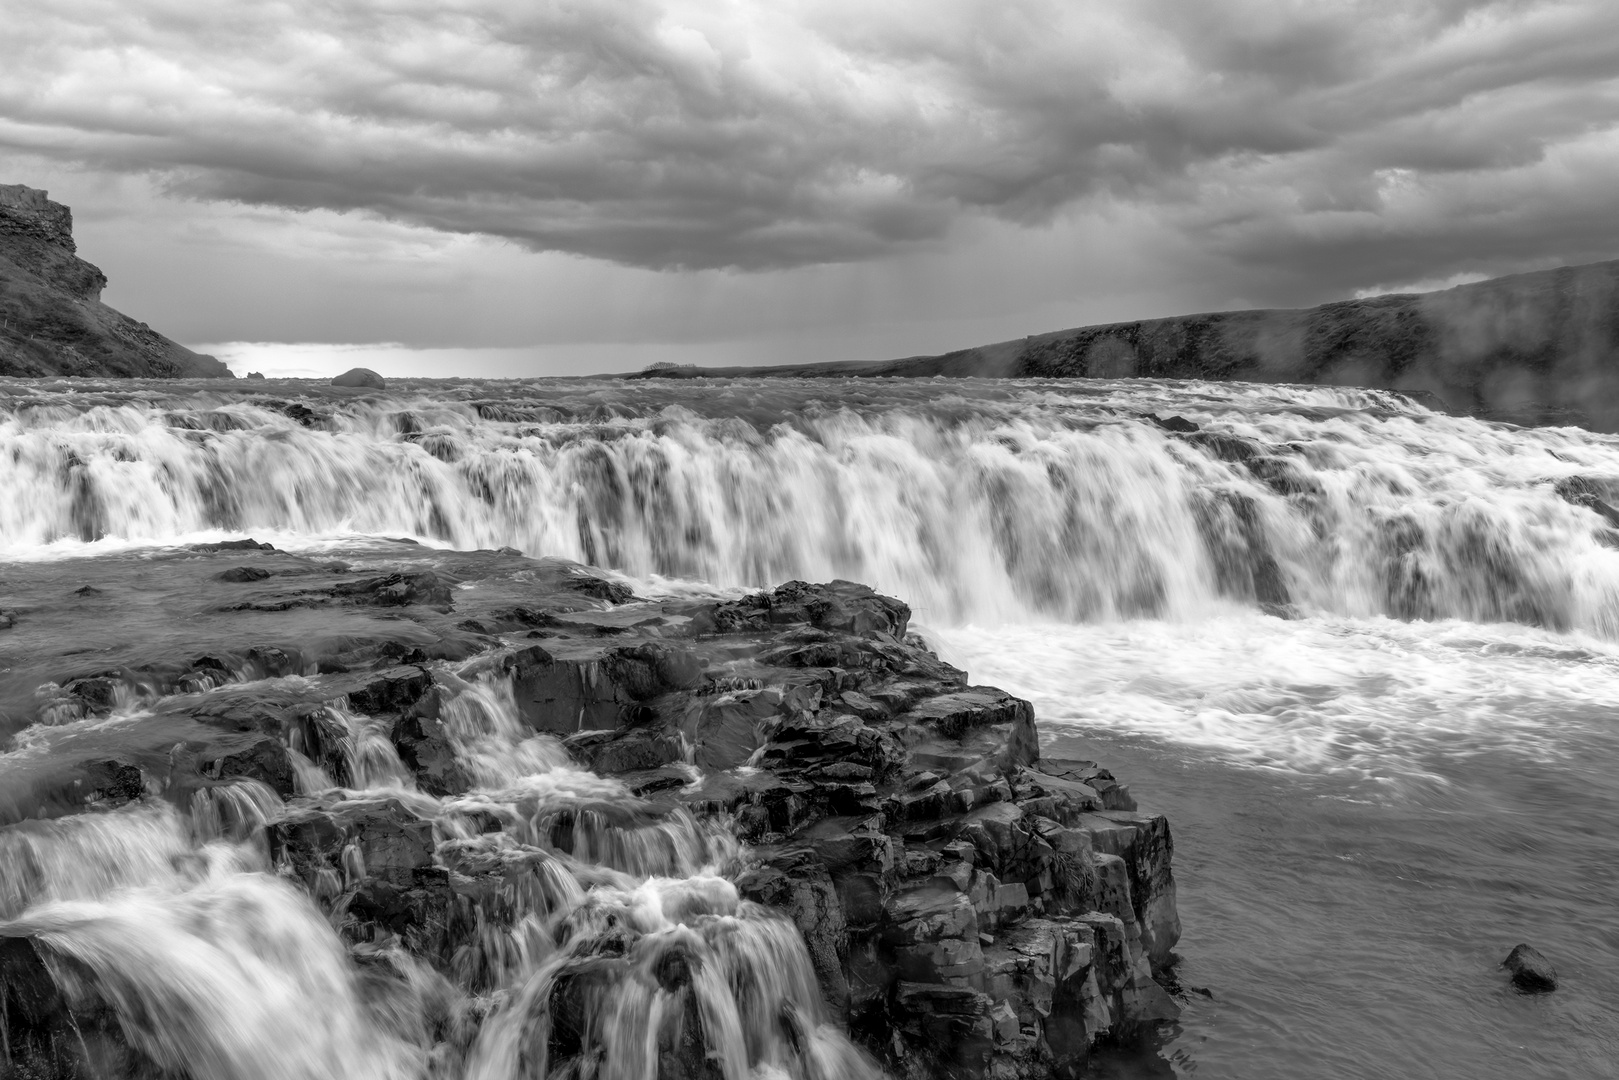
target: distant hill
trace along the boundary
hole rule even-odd
[[[1217,312],[1083,327],[930,356],[890,361],[725,369],[680,369],[640,374],[670,377],[709,375],[1099,378],[1150,377],[1347,385],[1398,390],[1451,411],[1531,424],[1572,423],[1603,431],[1619,431],[1619,260],[1509,276],[1424,294],[1398,294],[1335,302],[1308,309]]]
[[[46,192],[20,185],[0,185],[0,376],[233,377],[225,365],[213,357],[195,353],[99,301],[107,280],[99,269],[77,257],[70,208],[48,200]]]

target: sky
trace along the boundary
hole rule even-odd
[[[0,183],[26,183],[73,207],[80,254],[108,273],[107,302],[242,372],[321,374],[359,365],[396,375],[549,375],[637,369],[649,363],[755,364],[914,356],[1091,323],[1228,308],[1295,306],[1619,256],[1619,4],[1611,0],[985,0],[0,0]]]

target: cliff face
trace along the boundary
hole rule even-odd
[[[108,280],[98,268],[77,257],[70,208],[49,200],[46,192],[19,185],[0,185],[0,375],[25,377],[60,375],[144,377],[232,377],[223,362],[188,350],[146,326],[101,303],[100,295]]]
[[[1153,377],[1340,385],[1398,390],[1448,411],[1528,424],[1576,424],[1600,431],[1619,431],[1619,260],[1505,277],[1426,294],[1402,294],[1336,302],[1304,310],[1252,310],[1199,314],[1070,329],[937,355],[874,363],[840,363],[772,368],[659,370],[642,376],[672,378],[714,375],[1101,378]]]
[[[1196,315],[1084,328],[968,351],[957,360],[1012,369],[1006,373],[1032,377],[1169,377],[1360,386],[1407,392],[1452,411],[1523,423],[1572,423],[1604,431],[1619,430],[1619,265],[1618,261],[1506,277],[1427,294],[1391,295],[1332,303],[1300,311],[1246,311]]]

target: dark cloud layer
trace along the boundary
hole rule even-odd
[[[1458,0],[1151,0],[1129,4],[1058,0],[830,0],[812,3],[493,0],[51,0],[0,0],[0,147],[100,169],[153,175],[182,195],[288,208],[370,212],[405,223],[651,268],[774,268],[880,258],[950,237],[971,216],[1039,226],[1066,212],[1148,207],[1194,244],[1248,269],[1258,290],[1289,296],[1302,269],[1322,288],[1514,266],[1538,259],[1619,255],[1619,7],[1610,0],[1481,3]]]

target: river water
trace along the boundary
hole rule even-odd
[[[514,548],[589,562],[632,579],[642,593],[769,586],[791,578],[860,580],[911,603],[924,636],[972,677],[1032,699],[1048,748],[1103,761],[1174,825],[1184,935],[1179,950],[1186,1015],[1150,1046],[1100,1060],[1098,1075],[1126,1077],[1603,1077],[1619,1070],[1619,513],[1619,439],[1571,429],[1523,429],[1436,414],[1394,395],[1348,389],[1144,382],[816,381],[620,382],[399,382],[384,394],[299,385],[8,383],[0,416],[0,549],[10,590],[73,563],[104,565],[189,541],[250,535],[295,551],[409,536],[431,549]],[[0,917],[61,922],[63,939],[107,950],[166,896],[323,941],[314,908],[289,890],[243,890],[257,875],[223,834],[203,846],[211,862],[176,883],[172,846],[197,846],[196,825],[133,817],[116,823],[141,841],[60,833],[31,838],[33,859],[109,851],[107,879],[33,896],[0,894]],[[225,915],[201,956],[234,958],[251,979],[219,988],[260,1023],[264,1042],[297,1024],[327,1033],[303,1059],[272,1055],[270,1075],[415,1075],[427,1067],[363,1015],[312,1015],[285,986],[344,977],[337,951],[305,957],[296,971],[242,965],[243,933]],[[706,910],[747,923],[768,951],[772,922],[740,909],[713,868],[725,839],[691,834],[682,866],[617,866],[609,906],[662,912],[647,889],[706,890]],[[466,753],[504,763],[485,792],[547,776],[545,798],[579,798],[540,747],[503,730],[487,700],[467,731],[509,741]],[[1532,942],[1559,967],[1562,988],[1541,998],[1514,994],[1497,964],[1517,941]],[[21,685],[0,696],[16,739],[0,773],[53,746]],[[461,1075],[516,1076],[521,1066],[493,1023],[457,1068]],[[830,1076],[853,1066],[829,1035],[818,1051]],[[9,641],[5,658],[21,680],[27,647]],[[282,988],[281,996],[240,1004],[247,986]],[[460,806],[426,810],[450,834]],[[392,784],[383,759],[364,790]]]

